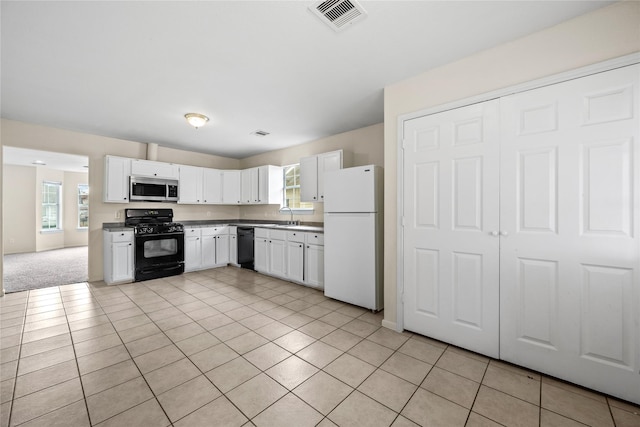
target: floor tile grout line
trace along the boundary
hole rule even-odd
[[[12,394],[12,398],[10,402],[9,409],[9,416],[7,422],[7,426],[11,426],[12,416],[13,418],[14,403],[16,399],[15,395],[17,387],[18,377],[18,373],[20,368],[20,364],[22,351],[22,344],[24,333],[24,326],[27,313],[28,309],[28,303],[30,295],[30,290],[25,301],[25,305],[23,317],[22,328],[20,335],[18,354],[13,380],[14,380]]]

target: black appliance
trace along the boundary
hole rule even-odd
[[[178,180],[172,180],[140,177],[130,176],[130,201],[164,202],[178,202]]]
[[[237,227],[238,245],[238,263],[243,268],[254,270],[254,227]]]
[[[134,227],[135,254],[134,258],[135,266],[134,281],[140,281],[182,274],[184,270],[184,228],[182,224],[173,222],[173,209],[125,209],[125,226]]]

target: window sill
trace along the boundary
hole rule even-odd
[[[291,215],[291,213],[294,215],[310,215],[314,214],[315,210],[313,209],[291,209],[291,211],[288,207],[287,209],[281,209],[280,208],[279,213],[283,215]]]
[[[61,229],[52,229],[50,230],[42,230],[41,229],[40,234],[51,234],[62,233],[65,231]]]

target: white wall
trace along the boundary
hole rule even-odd
[[[429,71],[385,88],[385,139],[384,144],[385,190],[385,326],[394,328],[397,317],[396,303],[397,281],[397,169],[398,133],[397,120],[400,115],[428,108],[595,63],[640,51],[640,3],[635,1],[624,1],[565,22],[550,28]]]
[[[36,178],[35,167],[11,165],[5,165],[3,169],[3,198],[6,202],[7,209],[3,216],[3,241],[5,254],[29,252],[36,252],[36,222],[35,199]]]

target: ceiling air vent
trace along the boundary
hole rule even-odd
[[[367,14],[363,7],[355,0],[326,0],[317,2],[308,7],[309,9],[328,25],[337,32],[364,18]]]
[[[257,130],[251,133],[251,134],[256,136],[260,136],[263,137],[269,135],[270,133],[263,130]]]

